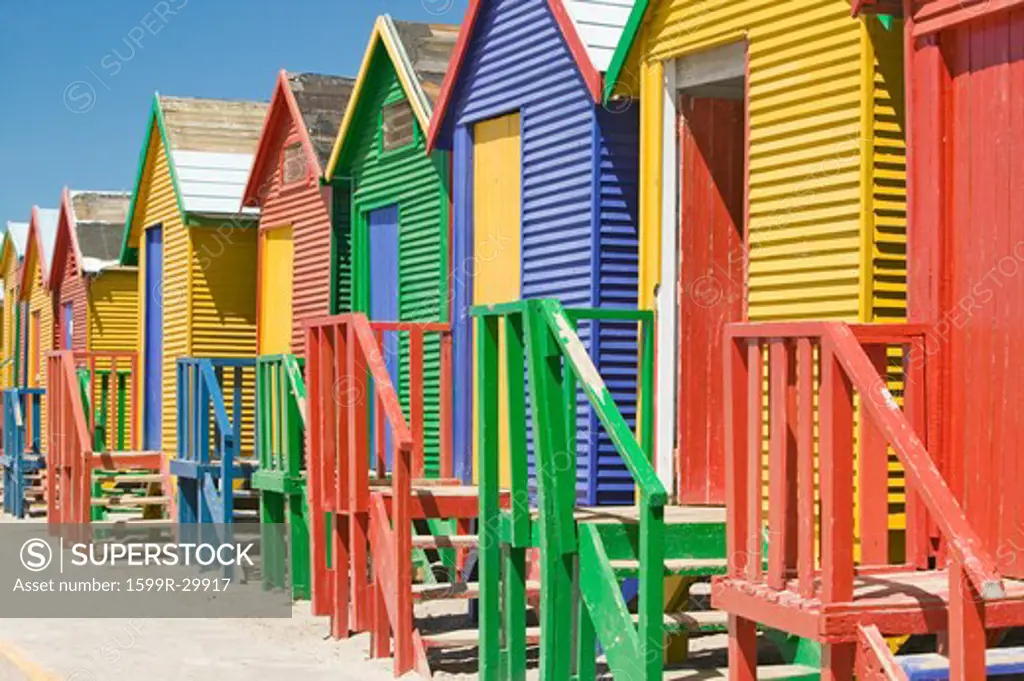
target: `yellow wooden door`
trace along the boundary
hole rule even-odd
[[[520,115],[516,113],[476,124],[474,129],[473,200],[473,234],[474,250],[473,304],[509,302],[520,299],[521,261],[521,136]],[[486,386],[487,390],[499,390],[500,483],[504,488],[510,485],[510,473],[508,440],[509,432],[506,366],[501,363],[498,386]],[[479,401],[474,398],[474,480],[478,481],[477,423],[476,405]],[[500,356],[504,356],[504,328],[499,330]],[[475,373],[476,362],[474,349],[474,391],[480,390]]]
[[[286,226],[265,231],[262,236],[261,282],[260,299],[258,351],[260,355],[273,355],[290,353],[293,327],[292,310],[293,290],[293,266],[294,248],[292,227]]]

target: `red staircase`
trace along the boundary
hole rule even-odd
[[[731,324],[726,335],[726,404],[729,573],[715,581],[713,605],[730,613],[730,679],[756,679],[756,623],[822,642],[822,680],[849,681],[857,668],[861,679],[902,679],[903,670],[881,640],[883,636],[940,633],[947,649],[950,680],[972,681],[986,677],[986,631],[1024,624],[1024,582],[1001,578],[989,549],[971,526],[927,449],[925,327],[912,325],[855,326],[838,323]],[[888,540],[888,452],[893,450],[905,470],[907,501],[906,558],[893,559]],[[903,407],[890,389],[902,386]],[[762,432],[768,432],[768,454],[764,456]]]
[[[429,677],[426,648],[467,644],[465,632],[444,632],[437,636],[421,636],[414,619],[415,603],[442,598],[463,599],[476,597],[479,587],[462,573],[466,554],[479,544],[470,522],[480,514],[477,490],[451,477],[454,465],[451,420],[451,336],[448,324],[371,322],[362,314],[345,314],[309,323],[307,334],[306,365],[309,400],[309,481],[312,557],[312,612],[331,617],[331,635],[337,639],[368,630],[372,635],[371,652],[374,657],[388,657],[393,651],[395,676],[414,670]],[[424,347],[432,335],[440,346],[440,478],[426,479],[424,460]],[[412,553],[420,549],[454,549],[460,553],[458,576],[449,582],[414,581]],[[401,334],[408,368],[408,412],[404,409],[385,362],[385,334]],[[455,521],[458,533],[413,536],[413,522],[440,519]],[[394,454],[390,472],[383,456],[371,471],[370,451],[384,452],[387,431]]]
[[[165,457],[160,452],[136,451],[137,439],[135,419],[137,400],[137,357],[135,353],[111,353],[59,351],[50,353],[47,359],[48,383],[47,389],[49,450],[47,455],[48,479],[47,497],[48,523],[55,530],[61,525],[85,525],[90,523],[93,506],[128,505],[144,514],[162,515],[172,502],[168,493],[169,479]],[[105,479],[119,485],[121,476],[133,484],[142,482],[157,492],[120,496],[94,497],[92,490],[95,471],[101,471]],[[130,369],[129,388],[125,396],[115,389],[102,393],[98,381],[87,378],[84,385],[79,378],[79,370],[85,370],[87,377],[96,377],[100,369],[115,377],[124,369]],[[122,443],[116,429],[105,430],[97,422],[97,411],[111,416],[114,424],[128,415],[127,443]],[[114,451],[114,444],[128,444],[128,451]],[[144,475],[122,476],[127,473],[140,473]]]

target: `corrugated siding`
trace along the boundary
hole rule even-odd
[[[634,4],[634,0],[561,0],[572,18],[581,40],[584,44],[595,68],[602,72],[606,71],[610,64],[615,50],[622,36],[622,31],[628,20]]]
[[[600,307],[636,309],[637,305],[639,169],[639,105],[634,105],[625,110],[597,110],[600,129],[599,220],[600,226],[597,277],[597,303]],[[603,323],[598,328],[597,358],[605,381],[623,415],[632,428],[636,422],[638,365],[636,324]],[[592,415],[592,429],[599,430],[596,446],[596,478],[592,483],[594,504],[632,503],[636,485],[607,434],[597,423],[596,415]]]
[[[90,349],[94,351],[119,352],[133,351],[138,353],[140,329],[138,276],[136,271],[115,271],[105,272],[90,280],[88,291],[89,323],[88,329]]]
[[[258,232],[257,228],[194,227],[189,229],[191,241],[191,355],[202,358],[235,358],[256,356],[256,293]],[[255,371],[244,372],[242,420],[242,456],[252,456],[255,406]],[[232,408],[232,397],[230,393],[224,395],[229,414]]]
[[[72,304],[73,320],[72,350],[83,351],[89,349],[88,337],[89,321],[89,313],[86,295],[86,285],[84,279],[79,276],[77,269],[78,260],[73,248],[69,249],[64,271],[64,276],[59,289],[59,304],[56,309],[55,330],[55,347],[63,348],[63,314],[64,306],[68,303]]]
[[[46,362],[47,354],[53,349],[54,327],[53,305],[51,297],[43,284],[42,277],[37,258],[34,254],[28,262],[32,272],[29,295],[29,318],[38,311],[39,315],[39,364],[36,368],[38,372],[35,376],[29,376],[28,381],[29,387],[47,388],[47,379]],[[41,402],[41,447],[44,453],[48,450],[47,423],[48,423],[47,408],[48,400],[44,398]]]
[[[346,179],[336,178],[332,181],[331,192],[331,202],[332,206],[331,217],[332,224],[331,251],[331,275],[334,279],[331,283],[334,299],[331,313],[338,314],[352,311],[352,261],[353,257],[351,239],[351,183]]]
[[[700,0],[674,0],[659,3],[648,18],[646,52],[647,58],[667,59],[747,38],[749,47],[750,216],[749,315],[754,320],[811,317],[856,320],[859,308],[861,99],[861,26],[849,16],[849,4],[843,0],[796,0],[783,4],[766,0],[740,0],[710,5]],[[645,145],[662,145],[660,134]]]
[[[590,306],[599,302],[594,294],[593,278],[597,262],[595,249],[598,239],[596,224],[599,201],[595,168],[600,144],[596,130],[596,109],[545,0],[503,0],[483,6],[451,108],[455,124],[463,126],[518,110],[522,116],[522,297],[555,297],[568,306]],[[580,406],[577,431],[578,497],[591,503],[591,463],[595,458],[596,437],[588,410]],[[589,351],[593,350],[589,325],[583,325],[579,332]],[[457,223],[455,232],[462,239],[472,226]],[[456,396],[469,394],[465,386],[456,388]],[[598,357],[598,370],[606,370]],[[455,210],[458,220],[465,211]]]
[[[154,127],[149,144],[149,151],[136,205],[132,229],[142,229],[158,225],[163,225],[163,283],[162,290],[163,320],[162,415],[163,450],[169,456],[174,456],[177,450],[176,422],[177,418],[176,360],[190,354],[189,339],[190,321],[189,316],[188,265],[190,257],[190,245],[177,204],[166,155],[158,130]],[[146,292],[145,288],[145,248],[139,248],[139,319],[145,319]],[[144,347],[144,327],[140,324],[140,348]],[[140,395],[145,395],[145,388],[140,386]]]
[[[266,182],[267,195],[263,203],[260,225],[261,231],[291,225],[294,243],[292,294],[292,352],[300,356],[304,356],[305,344],[302,322],[307,319],[329,314],[330,280],[330,252],[331,226],[328,200],[316,179],[311,183],[304,180],[284,187],[281,180],[280,150],[285,140],[294,138],[300,132],[291,119],[276,141],[272,157],[277,160]],[[271,315],[271,323],[278,324],[283,321]]]
[[[891,30],[886,30],[879,21],[872,18],[868,20],[869,34],[874,46],[873,192],[874,246],[872,257],[873,279],[872,316],[873,321],[903,321],[906,317],[906,124],[903,67],[903,22],[896,21]]]
[[[16,325],[16,310],[19,304],[17,292],[19,269],[17,258],[9,254],[3,265],[4,294],[3,317],[3,360],[7,362],[0,374],[5,388],[14,386],[16,378],[15,369],[17,362],[14,354],[20,349],[17,341],[18,329]]]
[[[405,97],[400,81],[383,45],[378,43],[352,128],[338,172],[353,181],[352,206],[362,213],[369,209],[397,204],[399,215],[399,316],[401,321],[446,321],[448,317],[448,215],[450,203],[447,176],[447,154],[440,152],[426,155],[421,133],[416,144],[407,148],[381,153],[382,138],[378,118],[384,104]],[[436,335],[429,335],[424,350],[424,376],[425,458],[428,477],[439,474],[438,444],[439,420],[439,343]],[[357,310],[367,310],[369,276],[373,266],[368,260],[366,235],[351,235],[353,246],[360,249],[354,260],[353,280]],[[409,376],[407,337],[403,336],[400,351],[400,393],[404,407],[408,406]],[[366,228],[364,216],[352,223]]]

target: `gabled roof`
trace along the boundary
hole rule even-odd
[[[646,5],[646,0],[547,0],[550,9],[576,62],[590,93],[597,103],[602,99],[602,74],[612,65],[614,48],[632,20],[638,5]],[[462,24],[455,53],[444,80],[427,139],[427,150],[431,151],[436,143],[463,66],[477,21],[486,0],[469,0],[469,6]]]
[[[130,198],[130,194],[121,192],[76,191],[65,188],[63,192],[50,279],[48,283],[50,290],[54,290],[63,277],[69,260],[68,255],[73,252],[75,256],[77,275],[96,274],[103,270],[117,265]]]
[[[608,68],[606,72],[603,96],[605,102],[609,101],[620,78],[641,26],[646,13],[650,5],[650,0],[635,0],[634,5],[625,25],[613,54]]]
[[[192,224],[198,221],[237,216],[267,109],[267,103],[253,101],[171,97],[156,93],[154,97],[138,166],[136,181],[129,207],[120,260],[126,264],[133,264],[129,246],[131,228],[150,149],[150,141],[154,128],[158,130],[168,155],[168,163],[179,210],[185,223]],[[246,208],[240,214],[254,219],[258,215],[258,208]]]
[[[354,78],[308,73],[291,73],[281,70],[263,126],[256,154],[242,199],[244,206],[261,206],[263,198],[261,189],[268,169],[274,161],[275,134],[285,120],[303,121],[300,127],[308,162],[317,169],[317,176],[323,175],[342,117],[347,107],[355,85]]]
[[[438,96],[459,36],[459,27],[454,25],[396,21],[386,14],[378,17],[366,48],[350,103],[345,112],[325,174],[328,181],[332,178],[354,123],[360,97],[366,88],[371,65],[378,46],[383,45],[394,67],[404,91],[422,130],[428,130]]]
[[[0,250],[0,263],[6,258],[7,253],[7,249],[11,248],[16,258],[20,261],[24,256],[29,228],[29,223],[23,222],[8,221],[6,225],[6,230]]]
[[[44,287],[48,288],[55,245],[60,211],[56,209],[42,209],[37,206],[33,206],[26,244],[24,259],[27,263],[33,254],[37,255]],[[23,267],[21,274],[20,290],[23,300],[28,291],[28,278],[32,276],[29,267]]]

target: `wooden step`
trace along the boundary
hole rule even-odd
[[[762,681],[817,681],[820,677],[820,670],[809,666],[794,664],[781,664],[777,665],[760,665],[757,669],[757,680]],[[728,668],[682,667],[677,669],[665,670],[663,677],[664,681],[713,681],[729,679]]]
[[[727,558],[672,558],[664,561],[666,575],[681,576],[705,576],[721,574],[725,574],[727,570]],[[635,577],[639,575],[640,561],[635,559],[617,559],[608,561],[616,575],[621,578]]]
[[[118,484],[127,483],[137,483],[141,484],[158,483],[162,483],[165,479],[163,475],[159,474],[134,473],[121,473],[114,471],[96,471],[95,474],[98,479],[97,481],[102,483],[111,482]]]
[[[477,535],[417,535],[412,537],[412,544],[413,548],[430,549],[471,548],[478,547],[479,539]]]
[[[456,583],[415,584],[411,587],[414,600],[419,601],[461,599],[479,599],[480,591],[479,582],[458,582]],[[527,595],[540,593],[540,583],[536,581],[528,581],[526,585]]]
[[[728,625],[728,612],[714,610],[692,611],[664,613],[663,626],[666,632],[714,633],[727,631]],[[638,624],[638,615],[633,613],[632,617],[634,624]]]
[[[945,681],[949,679],[949,658],[936,653],[896,656],[896,660],[907,674],[909,681]],[[1024,647],[1009,647],[1005,648],[994,648],[986,650],[986,666],[988,678],[1007,676],[1024,675]]]
[[[156,506],[165,506],[171,504],[171,498],[164,496],[139,496],[125,495],[123,496],[111,496],[99,498],[93,498],[91,501],[93,506],[108,507],[120,506],[125,507]]]
[[[428,647],[458,648],[463,647],[479,647],[479,628],[465,628],[448,631],[425,634],[421,633],[421,638],[424,644]],[[540,641],[540,627],[527,627],[526,632],[526,641],[528,645],[537,645]]]

